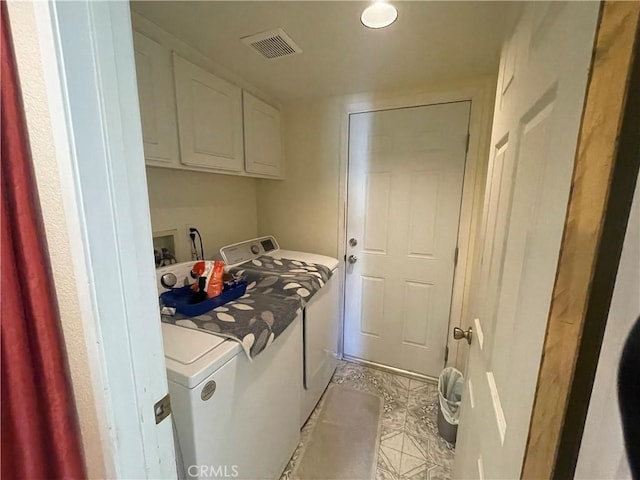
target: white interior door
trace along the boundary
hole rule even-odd
[[[476,315],[467,371],[468,381],[463,401],[454,469],[454,478],[520,478],[522,464],[565,218],[578,133],[599,7],[597,2],[529,2],[523,7],[520,17],[502,51],[492,137],[492,148],[485,199],[482,260],[472,310]]]
[[[344,353],[350,356],[430,376],[437,376],[443,365],[449,317],[469,122],[470,102],[461,102],[355,114],[350,116],[347,239],[355,239],[347,245],[347,256],[357,261],[347,264]]]

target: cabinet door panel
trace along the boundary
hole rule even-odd
[[[234,149],[233,138],[233,126],[228,120],[233,117],[233,99],[221,92],[197,81],[192,83],[193,93],[193,98],[198,99],[195,103],[193,112],[194,124],[194,141],[195,151],[202,154],[227,158],[233,158]]]
[[[180,57],[174,54],[174,68],[178,117],[178,125],[181,153],[181,162],[185,165],[219,170],[242,171],[244,158],[242,118],[242,97],[240,88],[221,79]]]
[[[138,32],[134,32],[134,42],[136,69],[145,158],[149,164],[179,164],[178,139],[171,60],[171,55],[170,51],[154,41]]]
[[[245,91],[243,95],[244,113],[245,159],[246,172],[282,178],[282,156],[280,114],[278,110],[253,96]]]

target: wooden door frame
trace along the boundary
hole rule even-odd
[[[449,349],[448,363],[463,369],[466,362],[466,355],[462,355],[460,343],[451,339],[450,331],[456,326],[460,326],[465,315],[464,306],[468,305],[469,281],[471,276],[476,226],[480,219],[487,167],[496,78],[492,77],[481,77],[444,86],[434,86],[427,90],[391,95],[358,94],[342,98],[339,185],[339,194],[338,259],[344,259],[347,251],[347,196],[349,152],[349,123],[351,114],[363,113],[465,101],[471,102],[471,110],[469,120],[469,146],[466,159],[459,227],[457,239],[459,251],[458,261],[455,267],[448,332],[446,341]],[[340,285],[341,296],[340,300],[341,310],[339,355],[344,357],[344,334],[346,271],[344,262],[341,262]]]
[[[529,479],[559,479],[573,478],[615,281],[640,162],[640,136],[637,129],[640,124],[640,91],[629,87],[640,84],[640,3],[605,1],[601,7],[576,154],[572,185],[537,384],[521,477]]]

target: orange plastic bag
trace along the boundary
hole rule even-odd
[[[207,291],[207,296],[210,298],[214,297],[222,293],[224,284],[223,285],[224,268],[225,264],[221,261],[215,261],[213,267],[212,271],[208,280]]]
[[[223,278],[224,274],[224,262],[220,261],[197,261],[192,268],[192,272],[196,282],[190,287],[196,292],[201,291],[206,292],[207,298],[212,298],[222,293],[224,284]],[[204,277],[204,283],[200,280]]]

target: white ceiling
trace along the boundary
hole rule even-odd
[[[253,2],[237,1],[224,2],[158,1],[132,1],[132,9],[189,44],[266,93],[286,103],[301,100],[360,92],[386,91],[395,89],[416,88],[429,83],[437,83],[496,72],[504,22],[509,5],[504,2],[445,2],[409,1],[395,2],[399,13],[397,21],[387,29],[369,30],[361,24],[359,18],[363,9],[370,2],[348,1]],[[302,54],[270,60],[265,59],[241,42],[239,38],[281,26],[303,50]]]

